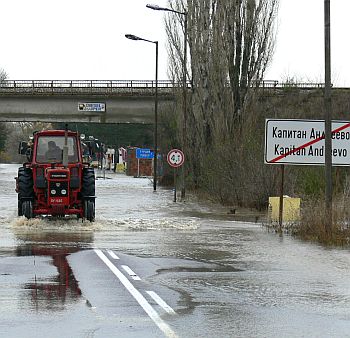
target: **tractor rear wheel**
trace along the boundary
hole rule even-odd
[[[88,221],[93,222],[94,222],[95,218],[95,201],[93,200],[85,200],[84,203],[84,216]]]
[[[33,218],[33,208],[32,201],[30,200],[26,200],[22,202],[22,215],[26,217],[28,219]]]
[[[23,212],[23,202],[22,198],[25,198],[30,199],[34,198],[33,181],[32,173],[31,169],[20,167],[18,170],[18,216],[20,216],[24,215]]]

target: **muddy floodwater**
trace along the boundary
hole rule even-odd
[[[96,182],[96,222],[45,218],[29,220],[17,217],[17,195],[14,190],[17,165],[0,164],[0,228],[0,337],[14,337],[21,333],[23,337],[39,337],[38,327],[49,337],[58,337],[58,330],[65,337],[102,337],[133,336],[126,326],[121,336],[114,332],[116,323],[105,320],[87,295],[91,291],[84,267],[83,253],[88,254],[92,249],[111,250],[138,268],[148,283],[159,288],[176,313],[175,317],[162,316],[178,337],[350,337],[350,250],[346,248],[326,248],[316,244],[306,243],[286,235],[281,236],[267,231],[260,223],[236,221],[225,207],[196,201],[192,196],[185,202],[174,203],[172,191],[160,188],[154,194],[151,180],[147,178],[134,178],[108,172],[104,180],[100,174]],[[92,299],[103,297],[103,293],[96,293]],[[59,316],[61,322],[51,321]],[[18,331],[9,328],[18,325]],[[99,331],[94,327],[98,321]],[[143,336],[139,331],[134,336]]]

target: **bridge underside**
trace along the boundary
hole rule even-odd
[[[117,97],[75,95],[69,96],[21,96],[17,95],[12,95],[0,96],[0,121],[7,122],[35,122],[39,121],[48,122],[86,122],[109,123],[140,123],[149,124],[154,123],[154,117],[155,99],[153,95],[147,96],[115,96]],[[101,103],[105,105],[105,111],[84,111],[79,109],[82,103]],[[158,102],[158,111],[160,112],[170,105],[174,104],[173,98],[168,96],[160,96]]]

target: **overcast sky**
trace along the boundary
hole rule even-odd
[[[123,36],[127,33],[138,35],[146,39],[159,41],[159,79],[167,79],[167,62],[166,39],[162,12],[150,10],[144,6],[148,3],[154,3],[166,7],[167,0],[16,0],[0,0],[1,24],[1,36],[0,68],[5,69],[11,79],[17,80],[26,79],[59,79],[64,80],[93,79],[110,80],[153,79],[155,75],[155,44],[128,40]],[[278,22],[278,32],[275,55],[264,78],[282,81],[288,78],[295,78],[299,80],[324,82],[324,35],[323,10],[324,0],[280,0],[280,6]],[[350,66],[348,34],[348,16],[350,12],[350,0],[331,0],[332,20],[332,82],[339,86],[350,86]]]

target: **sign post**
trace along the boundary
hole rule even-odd
[[[331,115],[332,108],[331,87],[331,25],[330,4],[330,0],[324,0],[324,29],[325,51],[325,86],[324,95],[325,117],[325,178],[326,182],[325,197],[326,214],[325,221],[325,229],[327,234],[330,235],[332,226],[332,134],[331,130],[332,126]]]
[[[154,152],[149,149],[140,148],[136,148],[136,158],[139,159],[153,159],[154,157]]]
[[[177,188],[176,172],[176,168],[173,168],[173,172],[174,186],[174,195],[173,200],[176,204],[177,200],[177,190],[176,186]]]
[[[279,212],[279,229],[280,233],[282,232],[283,216],[283,208],[284,190],[284,168],[285,170],[283,163],[281,166],[281,184],[280,195]]]
[[[177,168],[182,166],[184,162],[185,158],[184,154],[181,150],[177,149],[171,149],[167,155],[167,161],[170,166],[174,168],[173,172],[174,174],[174,202],[176,202],[176,170]]]
[[[149,149],[140,148],[136,148],[136,154],[138,169],[138,177],[140,177],[140,159],[153,159],[154,157],[154,152]]]
[[[325,165],[326,152],[325,135],[325,123],[321,120],[306,120],[284,119],[267,119],[265,125],[265,150],[264,159],[266,164],[281,164],[281,185],[280,196],[279,225],[281,231],[283,219],[283,201],[284,167],[285,164],[300,165]],[[350,121],[332,121],[332,125],[330,138],[332,143],[331,154],[331,165],[340,166],[350,166]],[[326,225],[326,231],[330,226]]]
[[[325,165],[325,143],[324,120],[303,120],[281,119],[267,119],[265,125],[265,154],[264,159],[266,164],[281,164],[304,165]],[[332,139],[332,164],[335,166],[350,166],[350,121],[333,121],[331,137]]]

